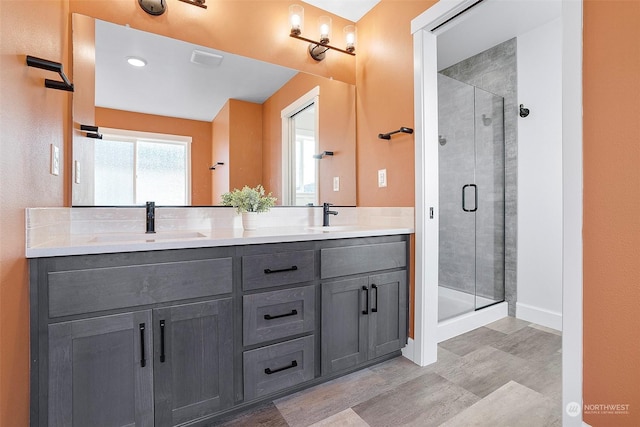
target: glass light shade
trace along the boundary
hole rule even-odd
[[[354,52],[355,50],[356,33],[356,29],[354,25],[346,25],[343,30],[345,37],[346,44],[346,48],[345,50],[349,52]]]
[[[291,29],[290,31],[292,35],[299,35],[302,33],[304,18],[304,9],[302,6],[294,4],[294,5],[289,6],[289,21]]]
[[[318,19],[318,23],[320,34],[320,43],[325,44],[330,43],[331,31],[331,18],[328,16],[320,16]]]

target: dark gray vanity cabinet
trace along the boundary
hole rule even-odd
[[[31,298],[32,382],[31,425],[36,426],[129,426],[173,426],[210,416],[233,405],[233,360],[232,250],[227,248],[111,254],[46,258],[31,261]]]
[[[232,405],[233,401],[233,361],[232,304],[231,298],[153,309],[154,342],[154,374],[155,418],[156,426],[173,426],[213,414]]]
[[[316,325],[316,291],[317,287],[316,254],[314,243],[303,243],[263,245],[262,247],[248,248],[242,259],[243,317],[243,377],[244,401],[250,401],[315,379]]]
[[[406,344],[407,334],[407,295],[406,242],[385,243],[321,249],[321,269],[323,281],[321,285],[322,301],[322,347],[321,354],[322,374],[325,375],[355,367],[365,362],[399,350]],[[365,274],[378,270],[392,270],[387,272],[375,274]],[[338,276],[349,276],[342,279]]]
[[[48,394],[48,426],[96,426],[100,425],[119,426],[131,425],[154,426],[153,399],[153,359],[151,345],[151,310],[51,324],[48,331],[49,349],[49,371],[48,390],[41,390],[44,395]]]
[[[31,426],[208,426],[235,411],[320,383],[396,356],[406,343],[408,306],[407,298],[408,236],[387,236],[233,246],[39,258],[30,260],[31,342]]]

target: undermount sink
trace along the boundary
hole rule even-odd
[[[338,232],[353,231],[358,230],[361,228],[360,227],[353,225],[339,225],[335,226],[323,226],[309,227],[308,229],[312,231],[331,232]]]
[[[182,240],[187,239],[202,238],[207,237],[203,234],[198,232],[161,232],[159,233],[116,233],[97,236],[90,240],[90,242],[95,243],[124,242],[132,242],[136,241],[154,242],[168,240]]]

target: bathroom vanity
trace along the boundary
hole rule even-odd
[[[200,247],[174,241],[171,249],[141,251],[142,243],[121,244],[122,252],[40,256],[30,259],[31,295],[31,424],[41,426],[94,425],[136,425],[145,426],[208,425],[225,415],[282,396],[399,355],[407,340],[409,232],[397,230],[312,232],[287,238],[285,243],[269,243],[275,236],[249,239],[221,240],[198,240]]]

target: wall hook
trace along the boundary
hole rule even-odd
[[[520,117],[524,118],[528,116],[530,114],[530,110],[527,108],[525,108],[523,104],[520,104],[519,109],[519,113]]]
[[[216,162],[215,164],[209,167],[209,170],[216,170],[217,167],[225,164],[222,162]]]
[[[331,151],[323,151],[322,153],[313,155],[313,158],[316,159],[321,159],[326,156],[333,156],[335,152]]]
[[[26,58],[26,62],[28,66],[42,69],[58,73],[63,81],[58,81],[47,79],[45,79],[45,87],[50,88],[72,92],[74,91],[74,87],[72,83],[71,84],[63,71],[61,63],[51,61],[27,55]]]
[[[103,135],[99,133],[98,126],[84,125],[80,124],[80,130],[83,131],[87,132],[86,137],[97,139],[102,139]]]
[[[412,134],[414,129],[406,127],[402,127],[398,130],[394,131],[383,134],[382,133],[378,135],[378,138],[381,139],[389,140],[391,139],[391,135],[402,132],[403,133]]]

